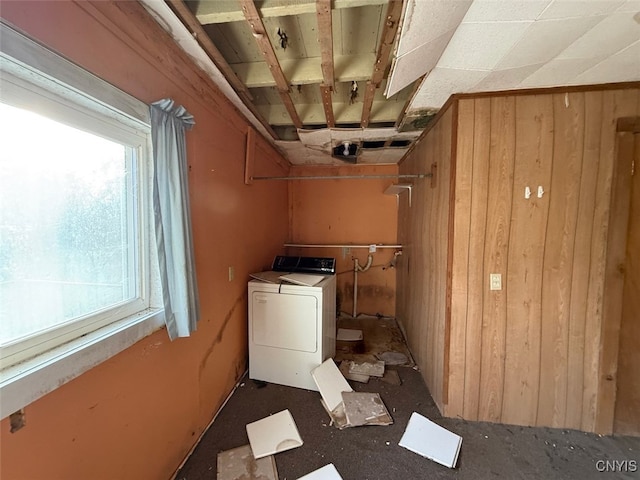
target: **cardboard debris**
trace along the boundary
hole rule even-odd
[[[385,364],[383,361],[369,362],[363,362],[349,361],[349,373],[354,374],[366,375],[379,377],[383,377],[385,368]]]
[[[328,464],[321,468],[299,478],[298,480],[342,480],[342,478],[333,464]]]
[[[303,443],[293,418],[289,410],[284,410],[275,414],[252,423],[246,425],[246,429],[254,458],[258,459],[284,451],[301,446]]]
[[[272,455],[256,460],[253,455],[250,444],[244,446],[218,453],[217,458],[217,480],[240,480],[248,478],[260,478],[266,480],[278,480],[278,477],[275,460]]]
[[[416,412],[413,412],[405,431],[399,443],[399,445],[413,452],[450,468],[455,468],[462,442],[462,437],[434,423]]]
[[[377,425],[391,425],[393,421],[380,396],[378,393],[350,392],[342,392],[345,414],[348,426]]]
[[[340,372],[333,359],[329,358],[320,365],[311,371],[311,374],[329,411],[333,411],[342,402],[341,392],[349,392],[353,390],[344,377]]]
[[[362,383],[368,383],[371,376],[362,374],[352,373],[349,372],[349,367],[351,363],[350,361],[342,361],[340,364],[339,370],[346,379]]]

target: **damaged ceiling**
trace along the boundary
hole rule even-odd
[[[397,164],[434,114],[452,94],[559,86],[597,84],[640,80],[640,1],[616,0],[318,0],[166,0],[140,0],[156,19],[213,79],[259,131],[275,144],[292,164]]]

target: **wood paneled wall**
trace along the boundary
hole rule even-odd
[[[638,87],[614,90],[576,91],[457,99],[455,174],[455,190],[451,266],[451,306],[448,377],[440,381],[437,375],[444,370],[440,362],[443,348],[428,353],[434,330],[442,325],[440,301],[447,275],[441,270],[442,260],[432,261],[430,254],[442,254],[443,230],[421,226],[416,218],[407,232],[411,246],[420,241],[419,232],[424,232],[425,263],[412,261],[410,280],[403,288],[416,289],[416,280],[428,290],[400,301],[398,306],[412,304],[406,316],[408,340],[416,353],[433,394],[443,385],[449,387],[444,414],[474,420],[582,429],[588,431],[610,431],[613,411],[611,372],[602,362],[603,300],[609,212],[616,145],[616,118],[640,114],[640,93]],[[417,198],[410,215],[421,215],[428,224],[436,211],[447,209],[428,196]],[[410,158],[409,165],[428,155],[429,135]],[[489,290],[489,274],[502,274],[502,290]],[[441,130],[452,131],[451,122],[444,115],[430,136]],[[531,188],[531,198],[525,199],[525,187]],[[536,193],[540,185],[544,193],[540,199]],[[435,337],[438,341],[445,336],[438,330]]]
[[[397,262],[397,279],[398,291],[396,303],[396,316],[405,330],[410,348],[422,372],[434,400],[442,412],[446,399],[446,349],[447,269],[449,228],[450,182],[454,110],[450,108],[441,114],[440,119],[415,147],[400,167],[400,174],[430,173],[434,165],[435,177],[413,180],[411,207],[406,193],[401,195],[398,222],[398,240],[403,246],[403,253]]]

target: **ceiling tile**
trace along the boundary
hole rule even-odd
[[[520,83],[538,69],[540,68],[541,64],[537,64],[502,70],[495,70],[489,73],[485,78],[475,85],[472,91],[478,92],[509,90],[517,88]]]
[[[388,98],[394,95],[415,80],[434,68],[455,31],[451,30],[430,42],[422,45],[410,52],[395,60],[392,66],[389,80],[384,94]]]
[[[536,21],[528,27],[522,37],[499,63],[496,67],[500,70],[528,65],[538,64],[550,61],[606,17],[602,16],[589,16],[591,17],[572,18],[560,20],[554,20]]]
[[[548,87],[562,85],[575,84],[578,76],[601,61],[603,58],[588,58],[586,59],[555,59],[541,67],[521,82],[519,86],[527,88],[542,87]]]
[[[450,69],[437,67],[431,71],[425,79],[410,106],[409,111],[428,108],[440,108],[447,100],[452,93],[464,93],[468,91],[487,76],[488,71]],[[454,84],[455,91],[451,91]]]
[[[554,0],[544,12],[540,15],[539,19],[563,19],[573,17],[578,17],[607,14],[613,12],[624,3],[624,0]]]
[[[425,44],[433,41],[447,32],[454,30],[461,22],[473,0],[422,0],[420,1],[410,1],[406,2],[401,35],[396,52],[396,56],[400,57]]]
[[[602,83],[613,82],[636,81],[640,80],[640,41],[636,41],[635,43],[616,54],[607,58],[578,76],[577,79],[580,83]]]
[[[634,42],[640,39],[640,26],[634,17],[632,12],[616,12],[603,20],[596,25],[582,37],[565,49],[562,53],[558,55],[559,59],[595,57],[613,55]]]
[[[441,57],[437,65],[444,68],[478,70],[489,70],[495,67],[522,37],[527,28],[531,25],[531,21],[516,22],[472,23],[464,23],[459,26]]]
[[[506,21],[518,21],[535,20],[551,2],[551,0],[514,0],[510,1],[498,0],[475,0],[462,21],[466,23]]]

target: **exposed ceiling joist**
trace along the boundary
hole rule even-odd
[[[334,74],[333,51],[332,17],[331,6],[331,0],[317,0],[318,41],[319,41],[321,53],[321,67],[323,75],[323,84],[334,88]]]
[[[302,128],[302,123],[295,108],[294,103],[289,94],[289,83],[284,75],[270,41],[260,15],[253,1],[254,0],[238,0],[245,18],[248,24],[261,52],[267,63],[275,81],[278,91],[293,123],[298,128]]]
[[[269,123],[262,116],[253,103],[253,97],[245,83],[241,81],[222,55],[183,0],[167,0],[167,3],[174,13],[191,33],[202,49],[212,61],[231,85],[245,105],[273,138],[277,138],[277,135]]]
[[[243,21],[245,18],[241,10],[239,9],[237,0],[216,0],[211,2],[199,2],[196,15],[201,24],[205,25],[208,24]],[[261,14],[263,18],[299,15],[316,12],[316,4],[315,0],[297,0],[294,2],[283,2],[279,4],[267,5],[261,8]],[[338,9],[387,4],[387,0],[333,0],[333,8]]]
[[[333,76],[335,82],[367,81],[371,75],[371,65],[376,61],[374,53],[369,54],[347,55],[334,55]],[[311,57],[300,59],[280,59],[280,65],[285,76],[292,85],[318,84],[325,83],[321,65],[319,65],[318,58]],[[238,63],[231,66],[241,80],[245,83],[248,88],[277,86],[268,66],[262,62],[249,62],[247,63]]]
[[[371,109],[373,102],[375,91],[379,86],[384,77],[385,71],[394,42],[402,12],[403,4],[402,0],[390,0],[387,10],[385,24],[381,37],[377,55],[370,81],[368,81],[363,102],[363,109],[361,119],[361,126],[366,128],[369,124]]]
[[[320,88],[327,127],[331,128],[335,127],[335,119],[333,110],[332,99],[332,90],[331,86],[327,85],[321,85]]]

